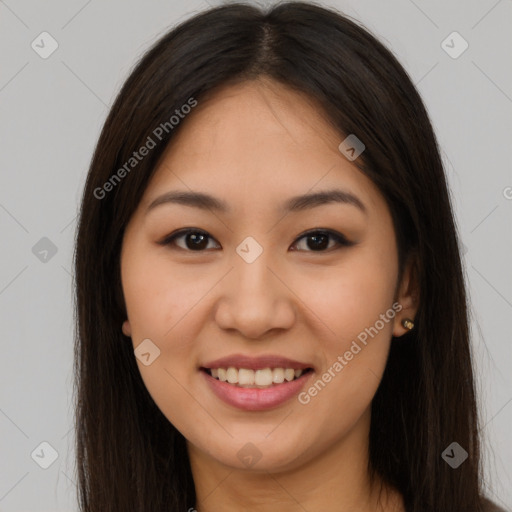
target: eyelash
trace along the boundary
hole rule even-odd
[[[295,246],[301,239],[316,235],[324,235],[328,236],[336,242],[340,247],[349,247],[355,245],[356,242],[350,241],[340,233],[332,230],[319,228],[315,230],[311,230],[299,236],[294,244]],[[210,240],[216,240],[206,232],[198,229],[187,228],[178,231],[164,238],[159,244],[165,246],[175,246],[172,248],[176,248],[175,244],[175,240],[190,234],[194,234],[205,235]],[[299,250],[299,252],[324,253],[333,251],[333,247],[327,249],[318,251],[308,250]],[[186,252],[195,253],[205,252],[209,249],[204,249],[196,251],[177,246],[177,248]]]

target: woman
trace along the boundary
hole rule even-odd
[[[164,36],[145,54],[120,91],[99,138],[84,190],[75,257],[77,296],[77,456],[81,510],[193,511],[272,510],[408,511],[489,511],[493,505],[482,496],[478,431],[465,290],[453,214],[436,139],[420,97],[400,63],[369,32],[339,13],[306,3],[284,3],[266,13],[247,5],[228,5],[198,14]]]

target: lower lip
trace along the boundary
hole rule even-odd
[[[307,381],[313,373],[312,370],[292,381],[272,386],[268,388],[249,388],[239,387],[219,380],[213,377],[206,372],[201,370],[208,384],[216,396],[228,404],[243,410],[256,411],[271,409],[279,406],[286,402],[299,393]]]

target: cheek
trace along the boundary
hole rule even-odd
[[[303,273],[300,280],[299,296],[306,297],[305,303],[321,320],[327,335],[326,346],[331,350],[341,350],[367,328],[374,325],[392,305],[397,275],[396,256],[392,246],[384,244],[377,250],[373,247],[360,248],[344,255],[341,263],[335,266],[325,268],[323,275],[313,270],[311,274]],[[388,335],[392,329],[390,321],[383,328],[379,321],[379,326]]]
[[[396,312],[392,307],[397,274],[397,257],[394,247],[383,239],[378,250],[373,246],[354,253],[337,271],[337,276],[325,286],[322,293],[318,290],[315,296],[317,307],[315,311],[329,327],[331,332],[321,339],[318,348],[323,354],[324,366],[317,378],[326,382],[325,386],[317,381],[306,392],[310,395],[312,408],[320,417],[323,413],[333,415],[341,422],[347,421],[347,425],[361,414],[369,405],[377,389],[386,364]],[[328,412],[335,405],[339,406],[338,412]]]
[[[149,339],[158,347],[159,353],[148,366],[137,358],[137,365],[145,386],[157,406],[172,424],[180,431],[187,432],[193,430],[193,425],[207,422],[208,418],[202,407],[191,407],[190,395],[184,390],[191,389],[191,380],[196,372],[193,342],[196,329],[193,317],[189,314],[212,285],[198,279],[198,287],[189,286],[193,275],[188,275],[188,271],[178,271],[165,258],[152,256],[149,251],[133,250],[122,261],[122,280],[127,310],[132,332],[132,341],[134,351],[143,340]]]
[[[377,389],[385,368],[391,340],[395,311],[392,307],[397,274],[397,257],[394,246],[386,240],[380,240],[378,246],[369,244],[345,258],[343,265],[328,270],[332,278],[322,280],[323,288],[310,286],[306,296],[312,309],[328,329],[322,328],[324,334],[318,337],[317,352],[322,354],[322,367],[311,388],[305,390],[307,395],[303,396],[304,401],[311,399],[311,410],[315,410],[315,417],[334,416],[337,422],[347,422],[346,427],[358,418],[370,404]],[[332,406],[338,406],[337,412],[333,412]]]
[[[133,253],[123,261],[122,268],[123,291],[134,340],[147,337],[164,340],[169,337],[170,331],[179,329],[181,320],[188,314],[207,292],[211,285],[211,277],[203,279],[194,272],[194,265],[178,267],[161,255],[151,255],[148,250],[146,255]]]

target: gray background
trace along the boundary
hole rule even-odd
[[[78,203],[93,149],[112,101],[140,54],[173,25],[208,5],[206,1],[64,0],[54,1],[0,0],[0,227],[1,233],[0,298],[1,328],[0,393],[0,511],[77,511],[73,462],[72,356],[73,352],[72,295],[72,253]],[[512,115],[512,4],[510,0],[451,1],[391,0],[324,1],[362,22],[394,52],[420,90],[438,136],[453,196],[460,236],[465,246],[464,263],[472,306],[474,350],[483,427],[485,466],[489,495],[499,503],[512,507],[512,388],[511,363],[512,274],[509,266],[512,252],[512,176],[511,167]],[[457,58],[452,58],[441,45],[451,32],[458,31],[470,46]],[[45,60],[31,48],[33,40],[48,49],[50,41],[40,42],[39,34],[46,30],[58,42],[58,49]],[[51,451],[40,443],[49,442],[59,457],[45,470],[39,465],[51,462]],[[447,39],[454,52],[461,48],[459,41]]]

